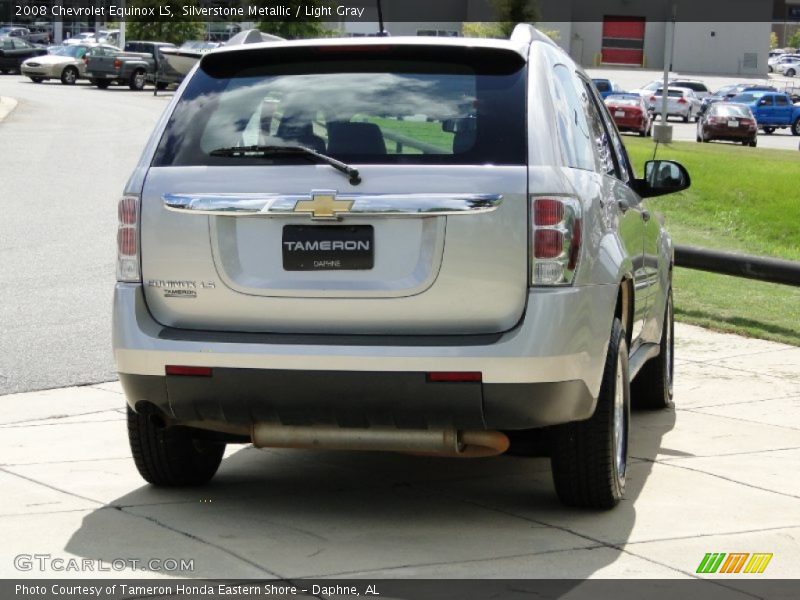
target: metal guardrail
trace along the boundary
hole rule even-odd
[[[675,265],[681,267],[763,281],[794,286],[800,286],[800,262],[769,258],[681,245],[676,245],[675,250]]]

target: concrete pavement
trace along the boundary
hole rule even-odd
[[[731,575],[726,586],[752,577],[797,578],[800,554],[800,348],[677,325],[676,410],[634,413],[627,499],[613,512],[565,510],[554,497],[547,459],[510,457],[465,461],[376,454],[257,450],[250,447],[230,447],[216,479],[204,489],[161,490],[142,483],[128,454],[122,389],[115,383],[5,396],[0,426],[0,484],[5,493],[0,508],[0,577],[92,577],[94,573],[15,569],[15,556],[46,553],[55,558],[140,560],[139,566],[99,574],[114,577],[174,576],[214,578],[321,577],[691,578],[706,552],[762,552],[775,554],[763,576]],[[165,573],[143,565],[151,558],[194,560],[193,568]]]
[[[0,96],[0,122],[2,122],[16,107],[18,103],[16,99],[13,98]]]

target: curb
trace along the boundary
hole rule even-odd
[[[15,109],[18,104],[17,100],[9,97],[0,97],[0,123]]]

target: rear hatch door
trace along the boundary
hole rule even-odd
[[[148,307],[157,320],[171,327],[224,331],[375,334],[471,334],[509,330],[520,320],[526,304],[528,283],[528,224],[524,58],[512,50],[430,46],[379,45],[366,53],[361,46],[261,49],[206,55],[173,113],[147,176],[142,196],[142,266]],[[359,169],[361,182],[357,185],[325,160],[303,153],[284,151],[285,146],[308,148]],[[252,151],[230,152],[233,147],[252,147]]]

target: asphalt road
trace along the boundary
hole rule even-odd
[[[116,202],[148,136],[169,99],[121,88],[101,91],[83,84],[68,88],[59,82],[35,84],[18,75],[0,75],[0,95],[18,99],[18,106],[0,125],[0,332],[0,395],[17,392],[115,379],[110,342],[111,301],[115,277]]]

